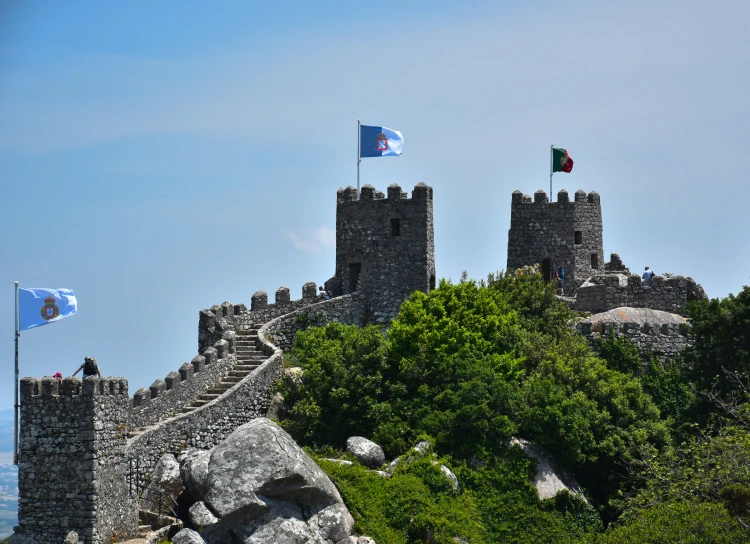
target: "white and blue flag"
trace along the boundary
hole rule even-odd
[[[35,288],[31,289],[19,288],[19,331],[34,328],[77,314],[77,301],[74,291],[70,289],[57,289]]]
[[[384,127],[380,127],[360,125],[360,157],[401,156],[404,141],[401,132]]]

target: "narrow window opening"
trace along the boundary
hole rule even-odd
[[[575,231],[575,244],[578,245],[582,244],[582,231]]]
[[[598,269],[599,267],[598,259],[598,255],[596,254],[591,254],[591,269]]]
[[[397,219],[392,219],[390,220],[391,228],[391,235],[394,236],[400,236],[400,219],[396,218]]]
[[[359,290],[361,277],[361,263],[350,263],[349,266],[349,292],[354,292]]]
[[[429,281],[429,287],[430,291],[434,290],[436,287],[436,279],[434,274],[430,276]]]

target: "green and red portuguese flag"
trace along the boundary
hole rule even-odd
[[[561,172],[570,173],[573,168],[573,160],[568,154],[567,150],[562,148],[552,148],[552,172]]]

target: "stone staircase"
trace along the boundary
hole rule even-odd
[[[185,414],[210,402],[219,397],[243,379],[260,365],[267,357],[257,347],[258,329],[261,325],[255,325],[252,329],[237,331],[235,343],[237,361],[234,367],[225,374],[214,386],[198,396],[193,403],[180,410]]]
[[[236,362],[233,368],[227,372],[224,376],[209,389],[202,393],[189,405],[182,408],[178,413],[188,413],[216,399],[230,389],[263,363],[268,357],[257,346],[258,330],[263,324],[254,324],[251,329],[236,331],[235,348]],[[131,438],[142,433],[146,428],[132,430],[128,436]]]

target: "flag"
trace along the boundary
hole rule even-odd
[[[402,156],[403,138],[401,132],[384,127],[380,127],[360,125],[360,157]]]
[[[558,148],[552,148],[553,155],[552,162],[552,172],[560,172],[571,173],[573,166],[573,161],[566,149]]]
[[[19,288],[19,331],[38,327],[77,314],[77,302],[74,291],[69,289],[49,289],[41,288],[29,289]]]

